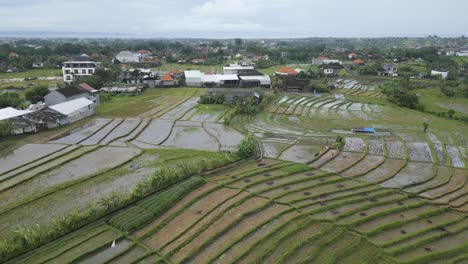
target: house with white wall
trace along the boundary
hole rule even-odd
[[[116,58],[119,62],[124,63],[136,63],[140,62],[141,58],[141,54],[139,53],[128,51],[120,51],[116,56]]]
[[[69,61],[63,62],[62,67],[63,79],[65,83],[70,83],[79,78],[84,77],[90,76],[94,74],[99,66],[99,63],[92,61],[86,56],[82,56],[73,59]]]

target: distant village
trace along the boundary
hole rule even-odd
[[[369,75],[390,77],[405,76],[409,78],[424,79],[428,78],[449,79],[452,69],[443,64],[426,61],[430,56],[423,58],[427,53],[442,57],[468,57],[468,47],[461,45],[428,45],[412,46],[399,50],[392,46],[386,48],[387,53],[378,52],[367,49],[353,49],[335,47],[306,52],[305,54],[316,54],[305,59],[296,46],[287,49],[289,42],[260,41],[245,43],[237,38],[234,43],[228,44],[219,41],[209,44],[203,41],[194,41],[182,44],[176,41],[175,48],[165,48],[161,51],[150,51],[142,48],[136,51],[124,50],[115,53],[111,58],[100,53],[83,54],[79,56],[57,57],[55,61],[47,60],[45,56],[32,56],[25,60],[22,55],[12,51],[0,61],[0,68],[9,73],[20,71],[19,67],[34,69],[53,67],[61,67],[63,83],[51,89],[40,102],[31,105],[26,109],[17,109],[10,107],[0,109],[0,121],[5,121],[11,124],[11,134],[15,135],[53,128],[72,123],[94,114],[95,107],[100,104],[100,93],[118,94],[123,93],[137,95],[145,89],[172,87],[241,88],[272,88],[288,92],[318,91],[316,87],[309,87],[310,80],[317,78],[324,79],[343,76],[356,76]],[[88,79],[101,71],[109,71],[117,67],[117,77],[113,80],[94,86]],[[37,52],[44,49],[42,45],[28,44],[21,49]],[[403,63],[411,63],[417,65],[426,65],[427,71],[423,66],[423,71],[416,71]],[[260,69],[273,68],[271,74],[262,73]],[[466,76],[468,67],[462,67],[459,72]],[[3,46],[10,45],[11,40],[3,40]],[[204,66],[202,71],[196,66]],[[436,37],[431,39],[439,41]]]

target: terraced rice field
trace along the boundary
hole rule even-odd
[[[255,161],[244,161],[237,166],[202,176],[190,177],[76,231],[11,261],[10,263],[346,263],[462,263],[467,260],[468,238],[468,178],[465,133],[450,121],[443,124],[455,129],[447,131],[435,122],[431,123],[431,129],[423,134],[419,122],[428,118],[416,112],[374,103],[381,95],[368,87],[350,80],[342,80],[341,96],[318,96],[282,95],[257,116],[236,116],[229,127],[223,124],[223,116],[230,110],[223,106],[198,105],[198,97],[173,96],[174,106],[158,106],[135,117],[97,118],[85,126],[46,143],[24,145],[0,160],[0,235],[8,237],[17,225],[47,224],[54,218],[75,209],[79,210],[115,192],[127,193],[139,182],[158,171],[162,163],[169,167],[179,161],[196,161],[223,151],[233,151],[249,131],[258,139],[263,159]],[[377,130],[376,134],[360,134],[351,132],[352,128],[369,126]],[[363,102],[349,99],[361,96],[377,97]],[[343,136],[342,147],[337,144],[337,135]],[[27,215],[34,210],[42,212]]]
[[[242,141],[244,135],[236,130],[221,123],[221,118],[228,108],[220,107],[214,108],[212,112],[210,107],[200,106],[197,105],[199,98],[196,97],[192,98],[184,98],[183,102],[167,111],[158,118],[153,119],[149,118],[124,118],[107,119],[99,118],[79,130],[73,131],[61,138],[51,141],[51,143],[70,144],[78,144],[87,146],[100,145],[107,145],[119,147],[134,147],[144,149],[155,149],[163,147],[195,149],[195,150],[226,151],[233,151],[238,144]],[[153,114],[143,115],[146,116],[153,116]]]
[[[204,178],[206,182],[179,198],[173,206],[142,224],[121,230],[120,224],[123,220],[136,215],[126,210],[135,210],[139,207],[126,209],[110,220],[81,230],[16,259],[14,263],[37,263],[44,261],[55,262],[65,259],[73,259],[79,262],[90,263],[102,262],[123,263],[128,260],[133,263],[149,259],[166,263],[374,263],[393,263],[406,262],[429,263],[434,262],[443,263],[464,257],[468,243],[466,214],[432,204],[426,200],[410,196],[395,190],[310,168],[304,165],[267,159],[248,163]],[[157,200],[158,194],[146,200]],[[115,239],[116,248],[109,247]],[[33,258],[36,254],[38,262]]]

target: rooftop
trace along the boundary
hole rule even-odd
[[[10,118],[21,116],[25,114],[31,113],[35,111],[29,110],[18,110],[14,108],[10,107],[6,107],[8,108],[4,108],[0,109],[0,120],[6,120]]]
[[[71,87],[67,87],[54,90],[60,93],[66,97],[73,96],[79,94],[85,93],[87,92],[79,89],[79,88],[73,86]]]
[[[285,74],[291,75],[295,75],[298,74],[296,71],[286,66],[285,66],[281,68],[276,71],[276,73]]]
[[[163,77],[162,76],[160,80],[163,81],[174,81],[174,78],[172,77],[170,72],[166,73]]]
[[[67,115],[72,113],[80,109],[89,105],[93,104],[93,102],[87,99],[83,98],[78,98],[80,99],[77,99],[62,103],[51,106],[49,108],[55,111],[64,115]]]
[[[81,84],[77,85],[79,89],[86,91],[91,92],[95,91],[95,89],[86,83],[79,83]]]

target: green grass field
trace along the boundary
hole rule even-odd
[[[136,116],[166,103],[163,98],[164,96],[199,96],[205,93],[203,88],[199,88],[177,87],[177,88],[161,89],[155,88],[151,89],[147,89],[141,94],[135,96],[123,94],[112,97],[111,101],[102,103],[96,110],[96,114],[100,116],[123,116],[127,117]],[[161,101],[157,98],[162,98]]]
[[[433,112],[442,112],[446,113],[450,108],[456,111],[455,117],[468,117],[468,98],[458,95],[453,98],[449,98],[444,95],[438,88],[434,88],[432,89],[420,89],[414,90],[419,96],[420,102],[425,106],[426,110]]]
[[[0,73],[0,79],[7,79],[20,78],[41,77],[59,77],[63,70],[59,69],[35,69],[33,70],[29,70],[21,72],[11,73]]]

